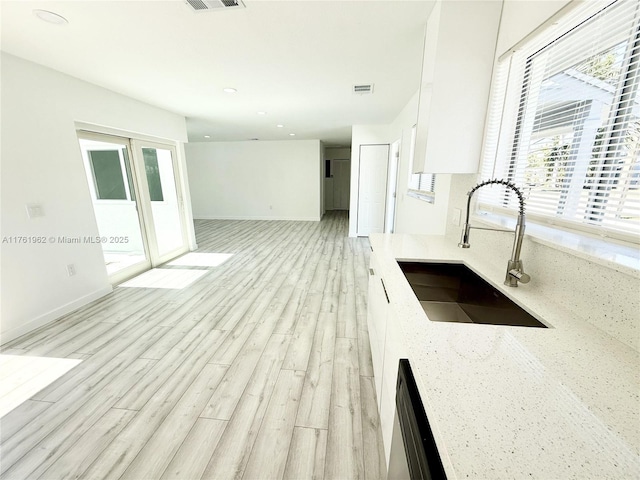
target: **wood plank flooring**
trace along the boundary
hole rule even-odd
[[[0,419],[0,479],[98,479],[249,479],[383,479],[385,468],[366,323],[368,240],[347,238],[348,220],[346,212],[329,212],[321,222],[265,221],[195,221],[199,251],[154,273],[114,289],[113,293],[2,347],[2,354],[78,359],[82,362]]]

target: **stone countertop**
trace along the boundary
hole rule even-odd
[[[581,319],[549,298],[536,292],[535,282],[515,288],[503,286],[508,251],[503,265],[494,265],[474,256],[473,249],[461,249],[448,237],[404,234],[373,234],[370,238],[395,316],[394,327],[400,330],[448,477],[480,479],[511,478],[570,479],[640,478],[640,353]],[[440,261],[465,264],[522,307],[543,321],[549,328],[538,328],[433,322],[428,319],[395,260]]]

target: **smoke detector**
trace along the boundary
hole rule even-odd
[[[373,93],[373,89],[374,85],[372,84],[356,84],[358,85],[353,85],[353,93],[356,94],[369,94]]]
[[[194,11],[199,12],[214,10],[218,10],[236,8],[245,8],[244,3],[240,0],[186,0],[186,3],[191,6]]]

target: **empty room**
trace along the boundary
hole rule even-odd
[[[640,479],[640,4],[635,0],[115,0],[62,1],[2,0],[0,4],[0,479],[262,480],[299,479]]]

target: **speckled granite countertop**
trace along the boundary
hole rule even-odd
[[[640,478],[640,356],[638,352],[586,322],[527,285],[515,289],[503,286],[505,264],[491,265],[473,256],[473,249],[461,250],[447,237],[403,234],[386,235],[375,234],[369,237],[396,316],[394,327],[401,331],[427,414],[430,420],[448,477],[480,479],[511,478],[569,479]],[[537,328],[430,322],[397,265],[396,259],[463,263],[482,276],[514,301],[552,327],[545,329]]]

